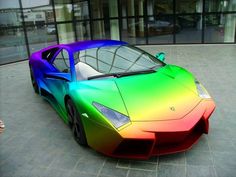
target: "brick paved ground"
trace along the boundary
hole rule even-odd
[[[136,176],[143,177],[153,176],[157,177],[199,177],[203,176],[233,177],[236,173],[236,66],[236,45],[198,45],[182,46],[178,46],[142,46],[142,48],[154,54],[159,51],[164,51],[166,54],[166,62],[182,66],[193,72],[204,85],[215,99],[217,108],[210,120],[210,134],[202,136],[199,142],[189,151],[172,155],[158,157],[154,157],[146,161],[142,161],[115,159],[108,158],[96,152],[89,148],[83,148],[76,144],[69,129],[58,116],[57,114],[47,102],[38,96],[34,94],[31,86],[27,62],[23,62],[0,66],[0,119],[4,120],[6,127],[6,131],[0,135],[0,177],[60,177],[90,177],[99,176],[103,177],[107,176],[118,177],[127,176],[132,177]]]

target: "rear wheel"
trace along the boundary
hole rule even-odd
[[[69,127],[70,127],[75,140],[81,145],[86,146],[87,146],[87,142],[85,133],[83,125],[81,119],[80,115],[71,99],[69,99],[66,104],[67,112],[69,120]]]
[[[30,66],[30,75],[33,88],[36,94],[39,94],[39,88],[34,76],[33,69],[32,71],[32,66]]]

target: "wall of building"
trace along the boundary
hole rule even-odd
[[[42,0],[38,1],[26,0],[13,0],[9,1],[0,1],[0,64],[8,63],[25,59],[33,52],[47,46],[59,43],[67,43],[80,40],[101,39],[113,39],[126,41],[132,44],[142,45],[149,44],[182,44],[215,43],[235,43],[236,31],[236,0]]]

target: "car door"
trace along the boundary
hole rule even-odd
[[[61,49],[60,51],[54,59],[50,62],[52,67],[56,69],[50,71],[50,73],[45,73],[44,79],[45,83],[49,89],[53,97],[51,101],[56,102],[61,108],[65,108],[64,103],[64,96],[66,95],[68,91],[69,81],[65,79],[62,78],[64,77],[51,77],[47,75],[49,74],[54,75],[71,75],[70,63],[69,54],[67,50],[65,49]]]

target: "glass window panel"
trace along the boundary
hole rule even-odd
[[[99,60],[98,61],[98,68],[99,72],[101,72],[105,73],[109,70],[111,66]]]
[[[73,7],[74,5],[74,17],[77,19],[75,20],[80,20],[89,19],[89,14],[88,5],[88,1],[82,0],[74,0],[73,3],[74,1]]]
[[[126,60],[126,58],[121,57],[117,55],[116,54],[113,67],[118,68],[123,70],[127,70],[128,68],[132,66],[133,63],[128,60]]]
[[[4,27],[21,26],[22,24],[22,17],[19,5],[19,1],[17,0],[5,1],[1,0],[0,3],[0,28]]]
[[[236,14],[219,14],[215,15],[209,15],[205,16],[205,31],[204,29],[205,36],[204,34],[205,38],[204,39],[206,43],[214,43],[229,42],[233,42],[235,41],[236,29],[235,31],[236,21]]]
[[[89,65],[95,69],[97,70],[97,62],[96,58],[95,58],[88,56],[85,56],[81,58],[84,58],[84,63],[88,64]]]
[[[90,26],[89,21],[86,21],[82,22],[77,22],[76,25],[76,30],[77,38],[78,42],[80,40],[87,40],[91,39],[90,32]]]
[[[205,12],[223,12],[232,11],[236,11],[236,0],[205,0]]]
[[[92,18],[103,18],[114,17],[118,17],[118,9],[117,0],[92,0],[91,3]]]
[[[92,48],[88,50],[84,50],[84,54],[80,56],[82,56],[85,55],[95,57],[96,59],[97,55],[97,48]],[[83,52],[82,50],[81,52]]]
[[[144,15],[145,1],[143,0],[120,0],[121,4],[121,12],[122,16],[142,16]]]
[[[162,65],[155,57],[137,48],[131,47],[133,46],[115,45],[117,46],[103,47],[99,47],[95,49],[88,49],[84,50],[86,51],[74,52],[77,54],[74,54],[75,58],[78,58],[78,53],[80,53],[80,61],[85,63],[91,66],[96,70],[99,72],[105,73],[118,72],[125,72],[141,70],[153,68],[153,67],[158,65]],[[90,56],[89,53],[95,53],[94,52],[94,51],[95,50],[96,50],[96,57]],[[90,52],[90,50],[93,50],[93,51],[93,52]]]
[[[176,0],[176,13],[201,13],[202,11],[202,6],[203,8],[202,2],[203,4],[203,0]]]
[[[145,29],[144,18],[137,18],[139,19],[132,18],[122,19],[122,40],[127,42],[131,44],[145,44],[146,42],[145,33]]]
[[[174,25],[173,18],[173,16],[157,16],[155,17],[149,18],[148,23],[148,41],[150,44],[169,43],[173,43],[173,36],[174,32],[178,33],[180,30],[181,29],[179,25],[178,24]]]
[[[116,68],[117,67],[112,67],[110,72],[113,73],[117,73],[126,71],[124,69]]]
[[[156,65],[156,63],[151,60],[150,59],[146,54],[142,54],[139,59],[140,60],[137,60],[135,64],[136,64],[144,68],[150,68]]]
[[[54,0],[55,6],[56,17],[56,21],[71,21],[72,19],[72,7],[71,0]]]
[[[119,29],[119,24],[118,20],[110,20],[110,33],[111,39],[116,40],[120,40]]]
[[[119,34],[119,24],[118,20],[101,20],[97,21],[93,21],[93,35],[94,39],[111,39],[118,40],[120,39]]]
[[[108,39],[110,38],[109,29],[107,29],[107,24],[105,27],[105,24],[104,20],[101,20],[97,21],[93,21],[93,38],[96,39]]]
[[[202,19],[200,15],[183,15],[181,16],[177,16],[176,23],[180,26],[180,30],[176,33],[176,43],[201,43],[202,24]]]
[[[29,43],[30,53],[32,53],[36,51],[51,45],[53,45],[57,43],[56,33],[55,26],[53,25],[50,25],[46,26],[36,26],[28,27],[26,28],[27,32],[28,41]]]
[[[66,23],[64,24],[58,24],[57,27],[58,31],[59,43],[67,43],[74,42],[75,40],[74,32],[73,28],[72,23]]]
[[[107,51],[108,50],[103,50],[102,48],[100,49],[98,49],[98,59],[103,62],[108,64],[111,65],[113,60],[114,55],[115,54]]]
[[[27,54],[27,50],[25,44],[25,40],[24,33],[22,28],[13,28],[9,29],[5,28],[0,28],[0,64],[2,64],[17,61],[22,60],[28,58]]]
[[[70,71],[70,63],[69,56],[68,52],[64,49],[62,50],[61,50],[59,54],[58,54],[53,62],[53,64],[59,71],[67,73]]]
[[[125,47],[121,47],[117,50],[116,55],[119,56],[125,56],[126,60],[131,61],[129,62],[133,62],[137,60],[140,55],[140,52],[135,50],[133,50],[130,48]]]
[[[25,24],[28,25],[33,25],[42,26],[46,23],[50,23],[54,22],[54,18],[52,5],[51,5],[50,1],[46,0],[36,1],[22,0],[23,11]]]
[[[168,14],[172,14],[173,12],[173,0],[147,0],[147,14],[149,15],[153,15]]]

